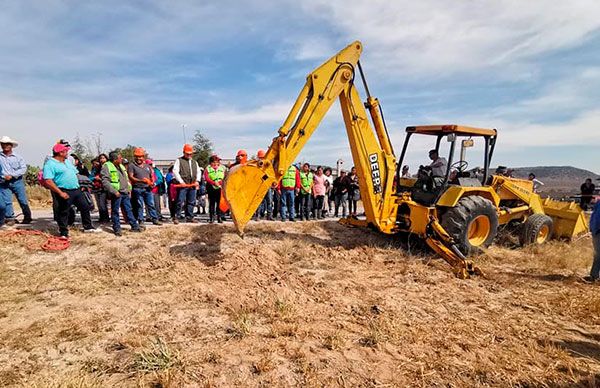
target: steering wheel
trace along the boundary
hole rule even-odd
[[[468,166],[468,162],[463,160],[453,163],[450,167],[451,169],[454,168],[460,173],[464,172]]]

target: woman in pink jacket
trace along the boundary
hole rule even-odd
[[[315,175],[313,179],[314,180],[313,191],[314,199],[315,219],[323,219],[323,210],[324,200],[326,192],[326,178],[323,172],[323,168],[319,166]]]

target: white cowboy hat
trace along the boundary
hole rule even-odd
[[[13,147],[17,147],[18,146],[18,142],[14,140],[7,136],[2,136],[0,139],[0,143],[9,143],[13,145]]]

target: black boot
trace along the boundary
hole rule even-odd
[[[22,210],[24,217],[23,221],[20,223],[25,224],[31,224],[32,220],[32,216],[30,207],[28,206],[24,206]]]

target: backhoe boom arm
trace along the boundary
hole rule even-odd
[[[250,162],[243,166],[236,166],[230,173],[225,183],[225,195],[230,205],[235,224],[241,233],[261,202],[272,183],[280,181],[282,177],[301,151],[334,102],[339,99],[357,174],[367,221],[385,233],[392,233],[395,223],[396,211],[391,195],[396,164],[391,145],[381,116],[377,99],[369,96],[364,107],[353,81],[359,64],[359,58],[362,51],[362,44],[356,41],[342,50],[308,75],[306,82],[292,108],[262,160]],[[374,124],[375,132],[371,126],[365,106],[369,109],[370,117]]]

